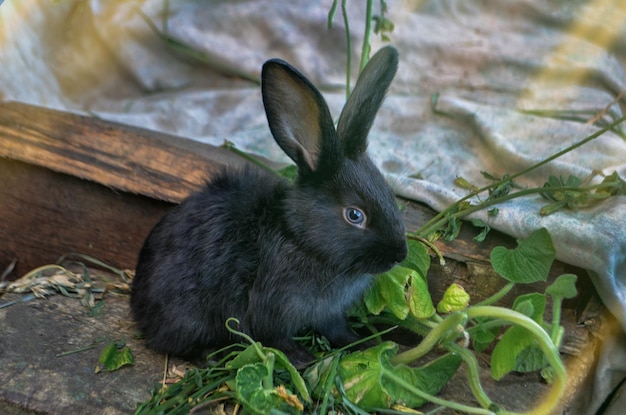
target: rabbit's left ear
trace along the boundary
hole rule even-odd
[[[359,76],[354,89],[341,113],[337,128],[339,138],[342,145],[344,155],[353,158],[365,152],[367,147],[367,136],[392,80],[396,73],[398,65],[398,53],[396,49],[390,46],[386,46],[378,51],[369,61]]]
[[[320,159],[322,154],[339,153],[337,134],[328,107],[319,91],[299,72],[286,62],[279,59],[273,59],[264,63],[262,71],[262,93],[264,105],[270,129],[275,139],[282,149],[297,165],[301,173],[316,172],[322,163]]]

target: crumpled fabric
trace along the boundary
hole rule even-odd
[[[469,192],[453,184],[458,176],[479,187],[490,184],[481,171],[497,176],[516,173],[599,130],[596,118],[607,124],[623,116],[626,50],[626,2],[619,0],[567,0],[540,2],[529,0],[486,2],[478,0],[388,1],[388,18],[396,25],[389,42],[400,51],[400,68],[370,134],[369,154],[387,175],[395,193],[441,210]],[[0,98],[96,115],[102,118],[187,137],[215,145],[232,140],[239,148],[279,161],[289,161],[270,137],[256,80],[264,60],[280,56],[298,68],[322,90],[336,118],[345,102],[346,38],[340,10],[329,30],[326,22],[331,2],[250,0],[201,2],[189,0],[171,1],[166,12],[164,0],[92,1],[7,0],[0,8]],[[596,288],[606,305],[626,329],[626,196],[613,197],[588,209],[562,210],[545,217],[538,213],[547,201],[536,194],[501,204],[497,215],[475,214],[491,227],[521,239],[542,226],[550,231],[560,260],[588,270]],[[549,176],[589,178],[594,173],[626,175],[626,141],[622,126],[514,181],[522,188],[542,186]],[[356,79],[365,18],[364,2],[347,2],[352,44],[352,80]],[[210,63],[202,63],[176,48],[179,41],[208,56]],[[372,39],[373,51],[387,43],[375,35]],[[148,22],[174,41],[169,46]],[[596,174],[589,183],[598,183],[603,177]]]

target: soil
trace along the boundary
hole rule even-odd
[[[0,399],[5,406],[0,406],[0,413],[18,414],[27,413],[61,414],[70,413],[128,414],[134,412],[137,404],[149,398],[151,389],[161,381],[165,357],[146,349],[136,335],[128,307],[128,296],[109,296],[104,301],[104,305],[94,315],[75,298],[54,295],[45,299],[37,299],[24,303],[15,304],[0,311]],[[123,342],[131,348],[135,361],[134,365],[124,367],[116,371],[95,373],[100,353],[110,342]],[[5,303],[17,295],[4,295],[0,302]],[[170,364],[184,366],[184,362],[171,360]],[[19,407],[32,412],[20,412]]]

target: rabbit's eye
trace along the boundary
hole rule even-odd
[[[352,225],[361,228],[365,228],[366,222],[366,217],[364,212],[357,208],[352,207],[348,207],[344,209],[344,217],[347,222]]]

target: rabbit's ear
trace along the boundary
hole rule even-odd
[[[277,59],[273,59],[264,63],[262,71],[262,91],[263,101],[270,129],[275,139],[283,150],[297,165],[300,171],[304,173],[317,171],[321,164],[320,157],[322,153],[335,153],[339,151],[336,131],[328,108],[321,94],[301,73],[284,61]]]
[[[341,113],[337,128],[339,138],[342,144],[344,156],[353,158],[365,152],[367,147],[367,136],[375,118],[377,112],[381,105],[388,88],[397,70],[398,64],[398,54],[395,48],[388,46],[379,50],[369,61],[359,76],[354,89]]]

